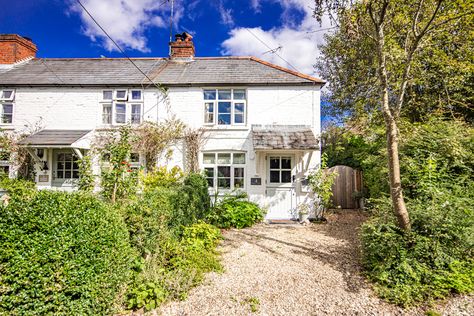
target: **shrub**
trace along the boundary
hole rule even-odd
[[[8,192],[9,196],[13,199],[19,199],[28,197],[34,194],[36,190],[36,186],[34,182],[26,180],[18,179],[4,178],[0,180],[0,187]]]
[[[144,191],[148,191],[153,190],[158,187],[170,187],[178,185],[183,179],[184,175],[182,171],[179,167],[175,166],[169,170],[165,167],[160,167],[148,172],[140,178],[143,185]]]
[[[48,191],[39,191],[27,199],[13,199],[8,206],[3,208],[0,218],[0,292],[0,314],[53,314],[57,315],[84,314],[104,315],[109,313],[120,289],[130,276],[130,269],[133,253],[128,241],[127,229],[119,214],[93,196],[85,194]]]
[[[377,283],[376,290],[381,296],[394,303],[407,306],[435,298],[442,298],[453,292],[458,293],[468,293],[474,291],[474,206],[472,202],[474,197],[473,190],[468,188],[464,192],[465,196],[458,197],[454,194],[450,196],[450,200],[442,202],[436,199],[431,204],[418,200],[410,201],[408,205],[412,221],[412,230],[409,234],[402,232],[397,226],[390,207],[384,209],[381,203],[377,204],[379,209],[376,217],[363,226],[362,242],[363,246],[363,263],[369,278]]]
[[[201,222],[184,228],[182,239],[175,238],[177,236],[163,233],[157,244],[157,248],[144,264],[134,283],[127,295],[128,307],[135,309],[143,307],[147,310],[153,309],[168,299],[183,299],[188,291],[202,280],[204,273],[212,271],[220,271],[221,267],[215,249],[218,241],[221,237],[219,229]]]
[[[211,212],[208,216],[209,222],[220,228],[228,228],[232,227],[239,228],[243,228],[251,226],[258,222],[262,221],[264,217],[264,212],[257,204],[246,200],[247,196],[244,194],[233,196],[227,194],[220,202],[216,202]]]

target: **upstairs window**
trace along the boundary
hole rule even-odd
[[[142,122],[143,106],[143,91],[138,89],[118,89],[114,90],[102,90],[100,101],[101,111],[101,124],[106,125],[112,125],[125,124],[128,122],[132,124],[139,124]]]
[[[207,89],[203,91],[204,101],[204,123],[210,125],[246,125],[246,89]]]
[[[5,90],[0,90],[0,124],[12,124],[13,122],[13,112],[14,104],[15,90],[11,89],[3,89]]]

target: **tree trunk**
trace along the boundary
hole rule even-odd
[[[390,183],[390,193],[395,214],[398,220],[399,227],[408,232],[411,228],[409,216],[404,200],[402,192],[398,146],[398,130],[396,120],[389,106],[389,88],[386,64],[386,58],[384,50],[384,34],[383,25],[379,25],[377,36],[377,49],[379,68],[380,85],[382,102],[382,111],[384,116],[385,122],[387,141],[388,164]]]

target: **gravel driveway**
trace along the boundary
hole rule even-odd
[[[192,290],[185,301],[167,303],[156,313],[167,315],[421,315],[425,314],[421,309],[406,311],[386,303],[377,298],[361,276],[358,261],[359,247],[357,241],[357,231],[360,224],[366,218],[358,211],[348,211],[330,215],[327,224],[312,224],[307,226],[293,225],[258,225],[249,229],[227,231],[224,235],[225,239],[220,249],[225,270],[222,274],[210,273],[202,285]],[[474,315],[473,296],[453,298],[443,306],[431,308],[445,315]]]

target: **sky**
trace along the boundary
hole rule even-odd
[[[318,76],[313,67],[318,55],[318,45],[324,42],[325,29],[332,27],[328,19],[324,19],[321,26],[312,16],[313,0],[174,0],[173,33],[187,32],[193,35],[197,56],[255,56],[276,64],[308,74]],[[32,38],[38,48],[37,57],[43,58],[54,57],[124,57],[78,4],[76,0],[0,0],[0,8],[8,8],[8,13],[3,12],[0,16],[0,33],[14,33]],[[99,23],[130,57],[167,57],[170,28],[171,5],[169,0],[80,0]]]

